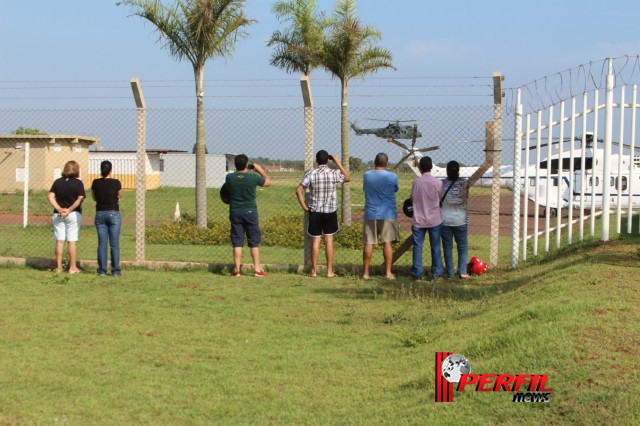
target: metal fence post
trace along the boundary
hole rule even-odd
[[[611,166],[610,162],[611,158],[612,133],[613,115],[613,92],[614,86],[613,63],[611,59],[608,59],[608,73],[606,83],[605,114],[605,125],[603,163],[603,181],[602,204],[602,228],[601,241],[609,241],[610,223],[610,188]],[[598,137],[594,135],[594,141]]]
[[[309,76],[303,76],[300,80],[304,103],[304,132],[305,136],[304,155],[304,167],[305,173],[313,169],[314,131],[314,112],[313,101],[310,83]],[[304,224],[303,235],[305,236],[304,245],[304,263],[305,267],[311,265],[311,255],[312,239],[307,233],[309,218],[308,212],[304,212]],[[305,197],[308,205],[309,199],[309,191],[305,190]]]
[[[139,78],[133,78],[130,82],[136,104],[137,111],[136,130],[136,261],[145,261],[145,216],[146,170],[146,106],[144,97],[142,91]]]
[[[26,139],[23,145],[24,153],[24,180],[23,203],[23,228],[27,228],[28,224],[29,196],[30,182],[30,142]]]
[[[503,80],[503,75],[499,72],[494,72],[493,76],[494,92],[494,112],[493,147],[494,151],[493,162],[492,185],[491,219],[490,254],[490,264],[497,267],[498,261],[499,229],[500,189],[500,175],[502,148],[502,93],[501,84]]]

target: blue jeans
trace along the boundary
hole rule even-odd
[[[468,251],[467,228],[467,224],[459,226],[443,226],[441,235],[443,248],[446,273],[451,277],[455,276],[453,256],[453,240],[455,240],[457,246],[458,262],[458,274],[462,275],[467,273]]]
[[[437,279],[444,274],[440,242],[441,236],[442,224],[431,228],[419,228],[412,225],[413,245],[413,264],[410,272],[411,276],[417,279],[421,278],[423,274],[423,263],[422,254],[423,246],[426,234],[428,231],[430,245],[433,274],[433,280]]]
[[[107,249],[110,244],[111,250],[111,269],[113,276],[121,275],[120,262],[120,249],[119,240],[121,225],[121,216],[119,211],[96,211],[95,224],[98,235],[98,247],[97,251],[98,263],[97,273],[101,275],[106,274],[108,267]]]

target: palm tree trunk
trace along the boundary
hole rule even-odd
[[[205,130],[204,117],[204,66],[198,68],[194,67],[194,71],[196,83],[197,111],[196,136],[196,147],[195,151],[196,159],[195,181],[196,189],[196,220],[198,228],[206,228],[207,224],[206,172]]]
[[[341,104],[341,161],[346,170],[349,171],[349,151],[347,105],[347,82],[346,78],[342,83]],[[347,227],[351,226],[352,221],[351,214],[351,204],[350,183],[343,183],[342,200],[342,224]]]

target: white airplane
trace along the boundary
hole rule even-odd
[[[521,171],[521,176],[525,178],[525,172],[528,181],[526,191],[530,200],[534,201],[537,194],[538,204],[544,207],[548,204],[552,209],[565,208],[569,207],[570,203],[577,208],[582,200],[584,209],[601,208],[604,185],[608,184],[610,203],[612,207],[640,206],[640,157],[631,154],[625,155],[623,153],[611,154],[609,160],[610,178],[608,183],[604,182],[604,151],[593,147],[593,133],[586,133],[586,147],[584,151],[584,162],[582,148],[575,148],[567,149],[558,147],[551,154],[541,159],[536,172],[536,164],[528,166],[526,171]],[[571,168],[571,161],[573,157],[573,174]],[[551,167],[548,176],[546,170]],[[625,144],[624,148],[631,148]]]

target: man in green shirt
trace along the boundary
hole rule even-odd
[[[256,198],[256,186],[266,187],[271,185],[271,180],[259,164],[249,164],[247,155],[241,154],[235,157],[236,172],[228,174],[225,181],[229,191],[229,201],[230,211],[229,216],[231,224],[231,240],[233,248],[234,267],[231,276],[241,276],[240,268],[245,235],[246,235],[254,266],[254,276],[261,277],[268,275],[260,267],[259,248],[261,233],[259,226]],[[248,172],[253,169],[256,173]]]

